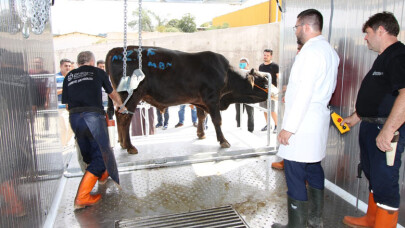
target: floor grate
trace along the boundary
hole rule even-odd
[[[214,228],[249,228],[237,212],[230,206],[222,207],[198,211],[177,214],[165,215],[153,217],[141,218],[130,220],[123,220],[115,222],[115,227],[130,227],[143,228],[141,227],[150,228],[158,228],[162,227],[167,228],[203,228],[207,227]]]

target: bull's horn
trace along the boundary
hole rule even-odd
[[[247,78],[248,81],[251,85],[253,90],[254,84],[254,76],[250,75],[248,75]]]

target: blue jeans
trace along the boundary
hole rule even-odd
[[[306,180],[310,186],[316,189],[323,190],[324,188],[324,180],[325,178],[323,169],[320,162],[312,163],[304,163],[292,161],[284,159],[285,171],[286,180],[288,189],[287,194],[292,198],[296,200],[303,201],[308,201],[307,195]]]
[[[169,116],[169,111],[168,113],[169,108],[167,108],[165,109],[164,118],[164,125],[162,125],[163,120],[162,115],[158,109],[156,109],[157,113],[158,123],[158,125],[165,126],[169,125],[168,124]]]
[[[100,178],[102,174],[106,169],[100,147],[90,130],[86,122],[85,117],[90,117],[91,121],[105,121],[105,117],[101,114],[93,112],[84,112],[82,113],[78,113],[70,114],[69,118],[72,129],[75,134],[75,138],[80,148],[81,153],[83,157],[84,162],[88,163],[87,171]],[[104,129],[97,129],[102,132]]]
[[[362,121],[360,128],[359,134],[360,156],[360,160],[362,168],[366,177],[369,181],[369,190],[372,190],[375,202],[383,204],[395,208],[399,208],[400,201],[399,186],[399,173],[401,165],[401,156],[404,150],[405,144],[405,124],[398,129],[400,137],[397,147],[396,154],[393,167],[386,165],[386,154],[376,147],[376,138],[383,126],[383,125]]]
[[[179,119],[179,123],[184,124],[185,109],[186,105],[180,105],[180,108],[178,112]],[[197,113],[195,105],[193,109],[191,109],[191,115],[192,121],[193,123],[197,123]]]

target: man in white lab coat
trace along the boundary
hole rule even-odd
[[[279,150],[277,155],[283,158],[285,162],[285,172],[288,191],[288,215],[289,221],[287,225],[273,224],[273,227],[306,227],[307,223],[309,227],[323,227],[322,213],[323,207],[324,174],[321,162],[325,155],[330,119],[330,112],[327,106],[335,89],[339,62],[338,55],[322,35],[323,18],[320,12],[314,9],[308,9],[299,14],[294,28],[298,41],[304,44],[292,67],[285,98],[285,112],[282,127],[278,137],[280,144]],[[307,193],[306,182],[308,182],[308,198]]]

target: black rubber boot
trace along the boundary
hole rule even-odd
[[[312,187],[308,185],[308,190],[307,188],[309,202],[308,223],[308,227],[311,228],[323,228],[323,217],[324,197],[324,190],[320,190]]]
[[[288,197],[287,206],[288,204],[288,224],[286,225],[282,225],[278,223],[273,224],[271,228],[305,228],[307,224],[308,208],[308,201],[300,201],[293,199],[290,197]]]

